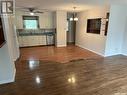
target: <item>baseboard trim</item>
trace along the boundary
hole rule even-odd
[[[104,57],[106,56],[102,54],[89,49],[82,46],[78,44],[75,45],[77,46],[87,50],[97,54],[103,57]]]
[[[119,55],[123,55],[125,54],[118,53],[118,54],[106,55],[105,56],[105,57],[109,57]]]

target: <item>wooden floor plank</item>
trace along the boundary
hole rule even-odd
[[[38,60],[27,60],[29,59],[29,54],[27,54],[27,56],[22,55],[21,59],[16,62],[16,70],[17,68],[16,77],[16,81],[13,83],[8,84],[0,85],[0,95],[127,95],[127,57],[121,55],[110,57],[105,58],[101,57],[85,58],[79,58],[78,60],[74,59],[73,61],[67,60],[65,58],[66,63],[62,64],[61,65],[61,60],[57,60],[57,62],[52,60],[43,60],[43,58]],[[31,49],[30,47],[28,51],[25,47],[24,51],[22,48],[22,54],[28,53]],[[69,49],[61,49],[66,52],[63,52],[63,55],[66,55],[67,51]],[[71,48],[76,48],[76,51],[73,53],[78,52],[78,48],[73,46]],[[57,51],[57,53],[59,53],[57,49],[52,51]],[[50,51],[50,47],[48,47],[48,51]],[[40,58],[40,54],[39,56],[36,55],[38,58]],[[42,48],[39,49],[43,52]],[[47,56],[45,52],[43,56],[45,55]],[[69,54],[70,52],[71,50],[69,50]],[[47,52],[46,50],[43,51]],[[83,51],[82,48],[81,51]],[[39,52],[39,50],[36,51]]]
[[[71,60],[83,59],[94,58],[99,58],[103,56],[100,56],[94,53],[84,49],[78,47],[73,45],[68,45],[70,46],[66,47],[57,48],[53,46],[36,47],[28,48],[21,48],[21,60],[33,60],[31,59],[38,60],[45,60],[58,62],[63,63],[69,62]]]

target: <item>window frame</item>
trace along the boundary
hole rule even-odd
[[[23,22],[23,28],[26,29],[24,20],[28,20],[30,20],[30,19],[31,18],[34,18],[32,19],[31,20],[33,20],[34,19],[37,20],[37,29],[41,28],[40,27],[39,22],[39,16],[30,16],[24,15],[22,16]],[[25,18],[30,18],[29,19],[27,19]]]

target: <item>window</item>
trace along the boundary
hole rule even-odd
[[[38,29],[39,27],[39,17],[37,16],[23,16],[23,27],[26,29]]]

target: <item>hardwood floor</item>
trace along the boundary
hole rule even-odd
[[[16,66],[17,71],[16,76],[16,81],[13,83],[8,84],[0,85],[0,95],[127,95],[127,57],[120,55],[116,56],[104,58],[100,57],[102,58],[81,59],[77,60],[65,63],[66,64],[60,64],[60,62],[41,60],[27,60],[27,57],[23,57],[23,56],[20,58],[24,58],[17,61]],[[26,49],[21,51],[23,55],[23,51],[25,52]],[[39,56],[35,57],[37,58],[38,57],[39,59]],[[64,51],[63,54],[64,56]]]
[[[84,49],[78,47],[73,45],[69,45],[68,47],[58,48],[57,48],[53,46],[36,47],[28,48],[21,48],[21,58],[19,59],[24,60],[44,60],[53,61],[57,62],[64,63],[68,62],[72,60],[83,59],[96,58],[100,58],[103,56],[100,56],[94,53]]]

